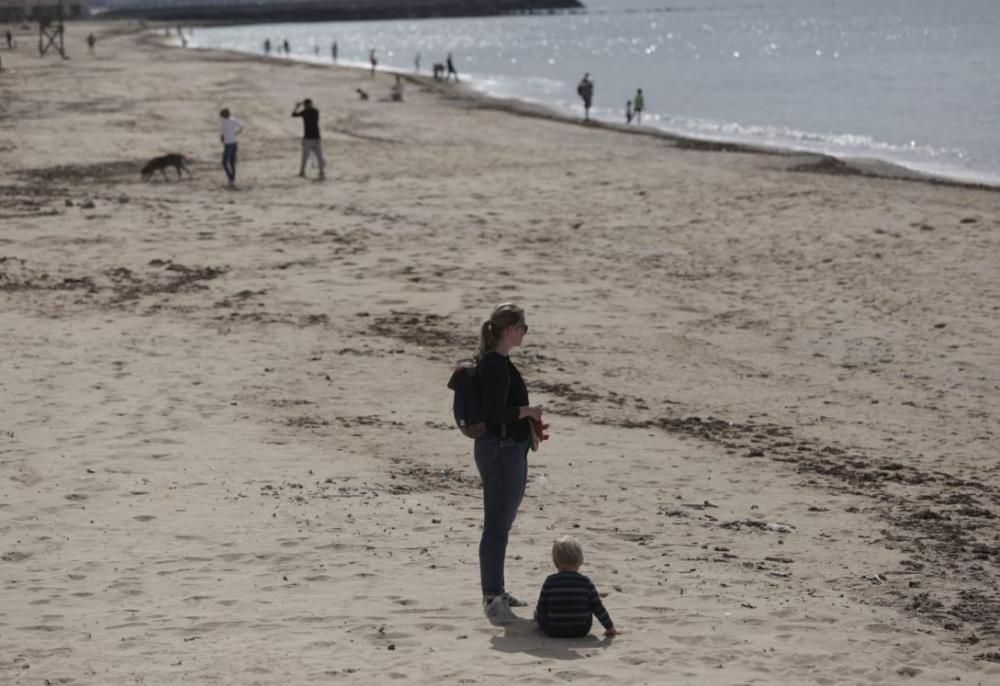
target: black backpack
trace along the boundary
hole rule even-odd
[[[485,433],[486,427],[482,409],[482,394],[476,362],[472,360],[467,360],[460,363],[453,372],[447,385],[454,393],[453,408],[455,421],[459,429],[465,436],[475,439]]]

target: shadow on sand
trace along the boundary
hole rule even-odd
[[[586,657],[586,651],[609,647],[614,639],[608,637],[600,639],[591,634],[581,638],[570,639],[550,638],[541,633],[534,622],[520,617],[517,621],[504,627],[504,633],[491,638],[492,648],[501,652],[514,653],[524,653],[536,656],[564,660],[572,660]]]

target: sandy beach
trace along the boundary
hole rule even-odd
[[[27,33],[18,51],[0,53],[0,394],[0,684],[555,684],[993,684],[1000,681],[1000,493],[997,453],[1000,442],[1000,192],[831,172],[813,157],[729,151],[546,118],[424,81],[409,81],[404,104],[387,102],[391,76],[162,46],[160,37],[120,25],[80,23],[66,29],[71,59],[39,58]],[[508,549],[508,588],[532,603],[551,568],[550,542],[565,533],[582,540],[590,574],[623,636],[547,640],[527,621],[493,628],[481,614],[477,553],[482,507],[471,442],[453,429],[447,379],[453,362],[472,353],[479,321],[505,299],[525,306],[531,329],[525,347],[513,353],[534,400],[547,406],[553,438],[529,458],[529,487]],[[320,109],[328,180],[297,179],[301,121],[288,115],[307,96]],[[225,190],[216,112],[227,105],[243,123],[237,192]],[[193,179],[142,182],[138,172],[149,158],[174,151],[192,158]],[[96,56],[87,55],[83,36],[98,33]]]

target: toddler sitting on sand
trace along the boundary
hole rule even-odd
[[[619,634],[602,603],[596,588],[589,578],[577,572],[584,562],[581,544],[572,537],[564,536],[554,542],[552,550],[553,561],[559,572],[547,577],[541,590],[534,617],[540,629],[548,636],[556,638],[574,638],[589,634],[592,624],[592,617],[596,616],[605,629],[605,636],[613,636]]]

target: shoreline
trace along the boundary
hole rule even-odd
[[[8,359],[2,385],[9,399],[0,464],[0,551],[7,602],[0,612],[0,679],[15,686],[48,681],[176,685],[213,682],[478,683],[597,681],[668,683],[991,683],[997,679],[1000,470],[992,449],[1000,416],[996,196],[962,188],[793,171],[795,156],[703,150],[486,107],[449,89],[413,82],[402,105],[385,100],[392,78],[222,51],[165,50],[141,35],[100,39],[96,55],[63,61],[14,52],[0,81],[6,137],[0,162],[0,334]],[[552,641],[535,631],[528,612],[504,630],[483,619],[476,563],[483,504],[470,444],[453,426],[446,383],[453,361],[470,354],[483,316],[502,300],[525,304],[532,332],[515,361],[551,424],[551,440],[529,458],[529,484],[508,548],[508,589],[531,602],[550,569],[550,542],[566,532],[583,540],[587,567],[623,637]],[[302,125],[288,113],[305,95],[320,109],[328,178],[297,177]],[[218,107],[243,120],[237,193],[228,191],[219,164]],[[190,156],[193,176],[140,179],[142,165],[165,152]],[[78,46],[91,26],[69,25],[66,37]]]
[[[795,149],[787,147],[762,145],[707,138],[697,138],[646,126],[633,126],[596,120],[586,123],[575,117],[563,114],[548,106],[513,98],[501,98],[484,93],[473,92],[470,97],[481,100],[480,106],[522,116],[534,117],[576,125],[604,129],[627,134],[645,136],[670,142],[677,148],[715,152],[732,152],[775,156],[803,161],[794,167],[794,171],[839,175],[850,175],[898,181],[914,182],[991,192],[1000,192],[1000,182],[994,184],[964,180],[915,170],[895,162],[876,158],[838,157],[830,154]]]
[[[126,7],[115,8],[97,17],[106,20],[135,20],[177,23],[188,25],[206,22],[222,25],[239,25],[296,22],[364,21],[438,18],[451,17],[457,18],[527,14],[553,14],[582,11],[587,8],[578,0],[449,0],[426,0],[415,3],[404,0],[383,0],[374,3],[355,0],[294,0],[267,4],[234,2],[216,6],[175,4],[170,6]]]
[[[516,98],[499,97],[461,84],[457,86],[437,83],[429,76],[383,67],[380,72],[398,74],[411,83],[418,83],[426,87],[440,86],[442,90],[477,103],[481,107],[513,114],[649,137],[668,142],[679,148],[720,152],[734,152],[780,156],[802,160],[797,171],[828,174],[850,174],[864,177],[923,183],[991,192],[1000,192],[1000,181],[990,182],[939,173],[922,171],[891,160],[874,157],[840,156],[779,145],[769,145],[685,135],[650,126],[635,126],[594,119],[586,123],[579,117],[562,112],[549,105]],[[249,51],[204,47],[186,47],[163,42],[164,46],[182,49],[209,50],[279,61],[291,61],[312,66],[368,71],[365,66],[313,61],[307,58],[265,56]],[[232,24],[216,23],[184,22],[184,26],[221,28]]]

